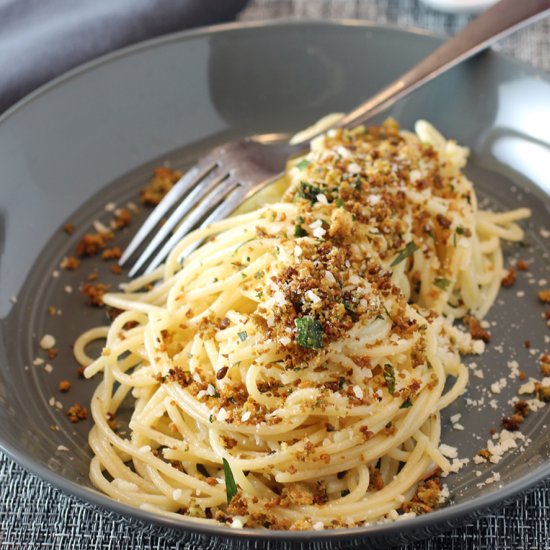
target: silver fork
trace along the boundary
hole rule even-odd
[[[307,147],[302,143],[291,145],[286,142],[275,141],[276,135],[248,137],[231,141],[213,149],[196,163],[173,187],[154,210],[127,247],[119,261],[122,266],[155,230],[163,218],[174,208],[173,212],[156,233],[129,272],[129,276],[134,276],[149,262],[143,272],[148,273],[157,267],[185,234],[200,226],[204,226],[228,215],[253,194],[271,183],[281,175],[288,159],[306,151]],[[422,61],[370,99],[340,119],[335,126],[348,127],[362,123],[373,117],[427,82],[477,53],[502,37],[533,21],[546,15],[550,10],[550,0],[501,0],[437,49]]]

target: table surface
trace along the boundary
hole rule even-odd
[[[74,499],[49,486],[25,471],[9,458],[0,453],[0,549],[94,549],[98,550],[128,548],[178,549],[189,548],[199,549],[196,544],[178,542],[146,528],[139,529],[123,520],[113,518]],[[508,549],[550,549],[550,480],[546,480],[533,491],[497,512],[482,517],[450,532],[416,544],[404,546],[401,550],[485,548]],[[375,22],[396,24],[402,27],[417,27],[441,34],[453,34],[470,20],[468,16],[443,14],[427,8],[417,0],[252,0],[240,16],[241,20],[252,20],[295,17],[350,18],[367,19]],[[500,42],[496,48],[550,73],[550,18],[531,26]]]

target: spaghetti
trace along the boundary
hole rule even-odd
[[[530,214],[525,208],[501,214],[479,211],[471,182],[461,173],[468,151],[443,137],[429,124],[420,120],[415,134],[401,130],[390,120],[380,127],[331,130],[312,141],[310,153],[288,165],[285,196],[278,202],[222,221],[186,236],[157,271],[125,285],[124,292],[105,294],[104,303],[122,311],[110,326],[93,329],[79,337],[74,350],[88,377],[104,373],[90,405],[95,423],[88,439],[93,452],[90,475],[97,488],[123,503],[195,521],[277,529],[318,529],[356,526],[431,510],[441,499],[439,481],[432,475],[456,469],[440,449],[440,411],[460,396],[469,378],[459,354],[483,352],[483,344],[452,325],[467,313],[482,319],[495,299],[503,273],[500,240],[522,240],[522,230],[514,223]],[[98,338],[107,339],[100,358],[87,356],[85,346]],[[130,410],[127,432],[121,432],[112,422]],[[186,257],[185,252],[193,243],[205,242]]]

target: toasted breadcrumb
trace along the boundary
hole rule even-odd
[[[88,299],[88,303],[93,306],[98,307],[103,306],[103,296],[107,290],[108,290],[109,286],[102,283],[90,284],[92,283],[85,283],[82,288],[82,292]]]
[[[79,403],[75,403],[74,405],[70,407],[67,411],[67,415],[72,423],[76,423],[80,421],[88,418],[88,412],[87,408],[83,407]]]
[[[101,257],[104,260],[119,259],[122,253],[120,247],[110,247],[112,248],[107,248],[102,252]]]
[[[94,256],[98,254],[107,247],[107,242],[113,238],[112,233],[100,232],[95,233],[89,233],[84,235],[76,248],[77,255],[81,257],[88,256]]]
[[[72,271],[73,271],[79,268],[80,264],[80,260],[74,256],[69,256],[64,258],[61,262],[60,267],[67,270]]]
[[[521,259],[517,261],[516,266],[517,269],[523,271],[527,271],[529,268],[529,263]]]
[[[156,206],[160,201],[172,187],[172,185],[181,178],[182,174],[179,170],[174,171],[166,167],[159,167],[154,170],[154,175],[152,179],[146,187],[140,191],[140,199],[143,204]]]
[[[516,281],[517,277],[517,274],[515,269],[511,268],[512,269],[509,269],[506,275],[502,280],[501,283],[503,287],[508,288],[512,286],[513,286]]]
[[[479,320],[472,316],[466,315],[463,320],[465,324],[466,324],[473,339],[485,341],[483,342],[487,343],[490,341],[491,337],[487,331],[481,327]]]

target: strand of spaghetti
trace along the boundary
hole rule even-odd
[[[86,365],[86,377],[104,371],[91,404],[95,425],[89,437],[94,456],[89,472],[94,485],[115,498],[171,517],[209,515],[197,521],[226,523],[231,515],[251,527],[266,521],[275,528],[305,528],[319,522],[325,527],[358,525],[395,517],[405,501],[415,498],[417,487],[438,466],[448,472],[452,467],[440,451],[441,423],[439,411],[458,399],[466,386],[469,375],[458,354],[480,350],[451,322],[469,312],[481,318],[495,301],[503,271],[501,240],[520,240],[524,234],[516,222],[528,215],[526,208],[499,215],[480,211],[472,184],[460,171],[468,153],[424,122],[418,122],[417,135],[398,132],[391,122],[376,130],[338,130],[315,139],[307,156],[289,163],[287,177],[290,185],[283,201],[203,227],[183,238],[160,269],[123,286],[123,293],[106,293],[104,303],[123,310],[108,330],[98,328],[81,336],[75,347],[76,356]],[[131,397],[134,401],[126,437],[113,424],[113,417]],[[85,350],[95,339],[105,339],[102,355],[93,362]],[[229,481],[226,460],[238,489],[229,507],[225,499]]]

